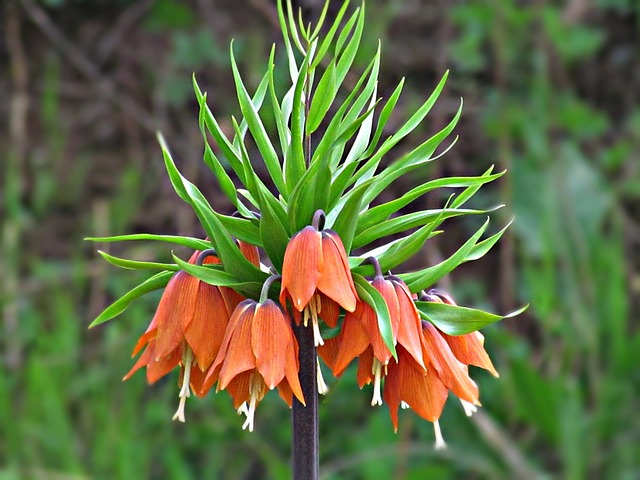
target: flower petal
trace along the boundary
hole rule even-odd
[[[235,376],[242,372],[254,369],[256,365],[255,357],[251,348],[251,325],[256,305],[256,301],[248,300],[239,305],[229,323],[228,330],[218,355],[212,366],[205,382],[207,385],[209,375],[218,365],[222,365],[219,375],[219,389],[223,390]]]
[[[283,312],[273,300],[267,300],[262,304],[258,303],[252,320],[251,347],[255,356],[256,367],[263,378],[265,383],[269,389],[275,388],[284,377],[285,373],[286,352],[291,338],[291,327]]]
[[[322,252],[324,260],[324,269],[317,285],[317,289],[335,301],[348,312],[352,312],[356,309],[357,295],[349,267],[347,255],[341,240],[335,232],[328,230],[322,232]]]
[[[148,383],[152,384],[178,366],[182,358],[182,349],[180,345],[167,355],[167,356],[152,360],[147,366],[146,373]],[[154,352],[154,357],[158,353]]]
[[[464,364],[477,366],[486,370],[496,377],[500,377],[484,348],[484,337],[480,332],[476,331],[465,335],[456,336],[452,336],[441,333],[451,348],[456,358]]]
[[[250,396],[250,382],[253,371],[249,370],[236,375],[229,383],[226,390],[233,399],[233,405],[236,410],[245,402],[249,400]]]
[[[403,282],[392,281],[397,296],[399,311],[399,324],[397,337],[398,343],[402,345],[422,369],[427,369],[424,361],[421,340],[421,322],[419,314],[411,298],[411,294],[406,287]]]
[[[360,388],[361,389],[366,385],[370,384],[374,378],[372,371],[373,361],[373,349],[369,346],[359,355],[358,360],[357,380]]]
[[[299,372],[298,349],[296,341],[292,331],[292,340],[288,345],[286,353],[285,374],[286,380],[292,392],[303,405],[306,405],[299,379]]]
[[[332,369],[335,376],[339,377],[352,360],[363,352],[370,344],[369,338],[362,322],[357,316],[363,308],[369,308],[367,304],[360,307],[353,313],[346,313],[341,331],[337,338],[337,341],[339,346],[334,365]]]
[[[478,404],[478,388],[474,381],[469,377],[467,367],[458,361],[445,340],[434,326],[427,322],[423,326],[423,335],[425,340],[425,344],[429,357],[437,372],[438,376],[444,385],[451,390],[459,398],[473,404]]]
[[[321,293],[320,295],[321,303],[320,301],[321,309],[320,307],[319,317],[323,320],[325,324],[331,328],[335,328],[337,325],[340,313],[340,309],[339,304],[324,294]]]
[[[312,226],[308,226],[292,237],[286,249],[283,262],[280,299],[280,303],[286,307],[286,296],[290,296],[294,309],[301,311],[306,307],[316,290],[318,282],[324,269],[322,246],[322,234]]]
[[[201,371],[208,369],[218,353],[224,337],[226,328],[229,321],[229,315],[222,296],[218,287],[200,281],[196,307],[192,321],[185,333],[185,338],[194,353],[195,359]]]
[[[184,333],[192,320],[196,307],[200,280],[180,270],[171,278],[161,298],[153,320],[156,322],[157,330],[155,349],[156,358],[165,357],[175,349],[183,339]]]
[[[238,244],[239,248],[246,259],[250,261],[253,264],[258,267],[260,266],[260,254],[257,246],[238,240]]]

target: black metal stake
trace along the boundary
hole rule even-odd
[[[306,405],[302,405],[294,396],[292,415],[292,426],[293,476],[294,480],[317,480],[319,476],[319,443],[318,410],[317,367],[317,354],[315,346],[312,326],[310,322],[306,328],[303,324],[293,327],[299,346],[299,358],[300,368],[299,377]]]

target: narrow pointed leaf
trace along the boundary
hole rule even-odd
[[[242,113],[247,122],[250,131],[271,177],[279,191],[284,194],[286,191],[283,175],[277,154],[269,138],[261,120],[251,101],[251,99],[242,81],[233,53],[233,44],[230,49],[231,65],[236,87],[237,95]]]
[[[201,266],[185,262],[173,254],[173,257],[179,267],[187,273],[209,284],[219,286],[225,286],[230,287],[242,294],[246,296],[251,296],[256,298],[259,296],[262,285],[261,281],[244,281],[236,276],[223,270],[222,266],[218,265],[211,265]]]
[[[92,328],[116,317],[126,310],[131,302],[136,299],[145,294],[165,287],[175,272],[170,271],[161,272],[151,277],[144,282],[134,288],[113,303],[108,307],[90,324],[89,328]]]
[[[98,250],[97,252],[108,262],[117,267],[132,270],[154,270],[173,271],[177,271],[181,268],[174,264],[151,262],[130,260],[110,255],[105,252]]]
[[[144,240],[165,242],[184,246],[196,250],[204,250],[212,247],[210,243],[204,240],[189,237],[166,235],[144,234],[130,234],[128,235],[123,235],[104,237],[88,237],[84,239],[88,241],[99,242],[139,241]]]
[[[464,261],[472,251],[477,242],[486,229],[489,223],[489,218],[457,251],[444,261],[438,264],[419,271],[406,274],[400,274],[398,275],[407,285],[412,293],[416,293],[432,286],[441,278],[453,270]]]
[[[494,314],[479,310],[458,306],[435,302],[427,302],[419,301],[415,303],[419,311],[422,318],[430,322],[440,330],[449,335],[462,335],[474,332],[486,326],[504,319],[515,317],[525,311],[529,307],[527,305],[513,312],[503,316]]]

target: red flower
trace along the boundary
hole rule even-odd
[[[280,302],[286,308],[286,300],[289,299],[294,309],[295,320],[299,324],[301,315],[295,315],[296,312],[304,312],[303,319],[305,327],[311,317],[313,326],[316,346],[324,344],[318,327],[318,317],[325,302],[323,295],[334,301],[348,312],[354,312],[358,298],[350,270],[346,251],[339,236],[331,230],[319,230],[320,215],[317,211],[313,221],[314,225],[306,227],[292,237],[286,249],[283,261]]]
[[[218,390],[228,390],[233,399],[235,408],[246,412],[247,419],[243,427],[252,431],[255,409],[268,390],[278,388],[281,397],[291,406],[294,394],[303,405],[304,400],[298,377],[299,368],[297,344],[287,315],[273,300],[267,300],[262,303],[249,299],[239,304],[232,315],[219,352],[208,372],[203,387],[208,388],[218,380]]]
[[[147,330],[139,339],[134,349],[132,356],[136,355],[146,346],[145,350],[131,370],[123,380],[130,378],[134,372],[143,367],[147,368],[147,381],[153,383],[180,364],[182,372],[181,377],[180,405],[174,418],[184,422],[184,405],[192,386],[196,393],[200,393],[204,372],[208,369],[217,355],[232,311],[243,298],[232,289],[210,285],[180,270],[171,278],[162,296],[155,314]],[[203,263],[220,263],[216,256],[207,256]],[[195,264],[200,254],[197,250],[190,259],[189,263]]]

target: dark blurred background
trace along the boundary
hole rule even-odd
[[[384,196],[399,196],[421,180],[447,175],[479,175],[492,165],[510,173],[478,193],[473,206],[508,205],[492,217],[495,232],[515,216],[516,222],[495,249],[481,261],[463,265],[441,284],[462,304],[504,313],[530,302],[528,313],[485,330],[486,344],[501,374],[499,381],[474,368],[484,408],[469,420],[452,398],[440,420],[449,449],[434,452],[432,425],[405,411],[394,435],[386,407],[369,408],[370,390],[359,392],[352,371],[335,384],[321,406],[321,472],[326,479],[509,478],[640,479],[640,336],[637,320],[640,303],[640,11],[637,0],[496,0],[492,1],[370,0],[362,54],[356,60],[356,71],[364,69],[381,38],[383,54],[379,94],[387,99],[403,75],[407,83],[399,107],[387,126],[389,134],[420,105],[446,70],[451,69],[448,85],[432,113],[400,151],[435,133],[449,121],[464,96],[464,114],[456,130],[461,139],[447,155],[413,178],[394,184]],[[203,236],[192,212],[175,195],[165,173],[154,131],[162,130],[183,173],[202,188],[220,210],[230,210],[205,166],[190,75],[194,72],[223,128],[231,129],[230,114],[238,115],[227,50],[232,37],[245,81],[254,88],[262,76],[271,44],[278,44],[277,64],[284,66],[274,0],[3,0],[0,4],[0,269],[2,321],[0,328],[0,479],[179,478],[263,479],[289,477],[290,413],[273,394],[258,407],[255,433],[244,432],[226,393],[188,402],[186,425],[170,421],[178,400],[175,373],[150,388],[140,373],[124,385],[120,380],[133,363],[128,354],[152,316],[159,294],[144,297],[112,323],[88,331],[87,325],[106,306],[145,277],[139,273],[119,271],[103,262],[83,237],[140,232]],[[430,242],[415,267],[436,263],[459,247],[482,219],[448,220],[445,234]],[[169,245],[130,243],[98,246],[115,254],[140,259],[169,259]],[[318,18],[322,0],[298,0],[308,20]],[[440,206],[446,197],[435,194],[418,202],[418,208]],[[341,5],[334,0],[330,15]]]

